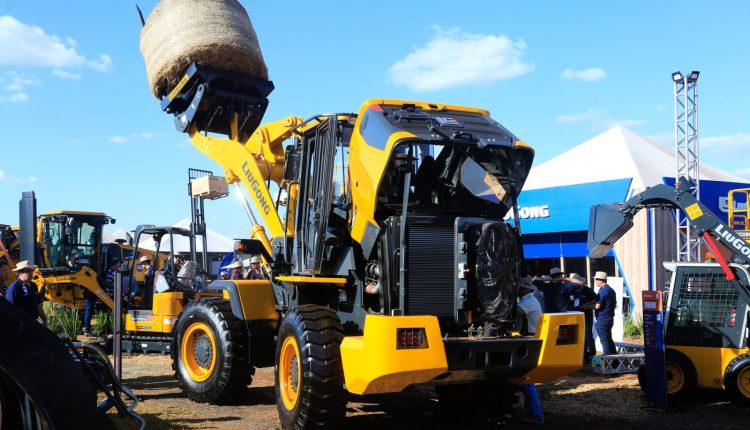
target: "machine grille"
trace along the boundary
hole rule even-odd
[[[440,317],[453,317],[455,304],[454,281],[454,228],[452,224],[433,224],[411,223],[407,225],[406,286],[406,314],[415,315],[432,315]]]

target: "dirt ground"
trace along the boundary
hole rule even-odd
[[[645,408],[645,399],[638,385],[635,375],[603,376],[595,374],[588,368],[553,383],[538,387],[545,412],[545,428],[586,429],[720,429],[747,428],[750,418],[750,408],[731,405],[720,392],[703,392],[666,412]],[[135,410],[146,419],[148,429],[238,429],[271,430],[280,428],[275,407],[272,369],[258,369],[249,390],[231,406],[217,406],[198,404],[186,399],[179,390],[171,372],[171,363],[168,356],[154,355],[137,355],[123,358],[124,382],[136,391],[142,401]],[[344,428],[369,429],[444,429],[467,428],[490,429],[521,429],[530,426],[511,418],[470,420],[460,425],[446,423],[440,412],[434,389],[424,388],[395,395],[358,397],[350,399]],[[114,417],[120,429],[135,428],[130,420],[121,420]]]

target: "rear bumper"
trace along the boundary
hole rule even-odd
[[[432,316],[378,316],[370,315],[366,317],[364,335],[346,337],[340,346],[347,389],[354,394],[369,394],[399,392],[411,385],[425,383],[444,384],[491,379],[509,379],[524,383],[545,382],[570,373],[580,368],[583,358],[583,313],[545,314],[540,321],[537,337],[483,338],[442,338],[437,319]],[[425,328],[427,347],[422,349],[398,349],[396,335],[398,328]],[[566,345],[557,345],[557,329],[564,324],[577,324],[579,335],[574,343]]]

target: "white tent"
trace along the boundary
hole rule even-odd
[[[117,239],[122,239],[127,241],[128,239],[127,235],[130,234],[123,228],[119,228],[111,233],[103,232],[103,243],[114,243]]]
[[[663,145],[621,126],[616,126],[533,168],[524,186],[524,190],[580,184],[627,178],[632,178],[631,188],[638,190],[662,183],[664,177],[674,178],[677,167],[674,148]],[[717,181],[745,183],[746,179],[730,174],[702,162],[700,169],[701,179]]]
[[[218,233],[213,230],[206,228],[207,250],[210,253],[225,253],[233,250],[234,246],[234,240]],[[189,252],[190,248],[189,242],[189,238],[182,236],[175,235],[173,238],[175,250],[182,252]],[[142,239],[139,247],[145,249],[155,250],[156,248],[154,240],[150,238],[146,239]],[[168,235],[161,240],[160,250],[166,252],[170,252],[170,241]],[[183,219],[172,226],[190,230],[190,219]],[[196,237],[196,252],[202,252],[202,237]]]
[[[566,200],[557,202],[558,206],[549,205],[549,213],[570,214],[559,207],[564,204],[577,209],[576,215],[588,219],[581,211],[587,213],[592,200],[596,204],[613,202],[599,199],[612,198],[596,195],[598,189],[590,185],[625,180],[629,185],[629,189],[623,189],[620,198],[640,192],[654,185],[668,183],[664,178],[674,178],[677,168],[677,164],[674,149],[661,144],[623,127],[616,126],[533,168],[524,186],[521,196],[547,193],[547,197],[561,195],[566,188]],[[632,296],[636,311],[640,310],[641,289],[660,288],[665,284],[666,274],[660,263],[676,259],[676,229],[673,211],[641,211],[633,218],[634,226],[614,246],[615,264]],[[747,180],[702,162],[700,169],[701,189],[701,201],[718,215],[719,211],[725,212],[727,190],[748,184]],[[553,215],[545,219],[527,221],[527,227],[534,222],[552,221]],[[588,277],[591,268],[587,262]],[[564,240],[561,235],[560,250]],[[595,195],[583,195],[584,191]],[[544,230],[550,234],[554,230]]]

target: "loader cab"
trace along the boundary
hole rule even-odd
[[[48,212],[40,216],[38,232],[42,246],[42,258],[40,259],[42,271],[68,272],[73,273],[78,271],[85,266],[90,268],[97,272],[101,272],[106,268],[101,259],[102,255],[101,250],[103,225],[116,222],[114,219],[102,213],[62,211]]]
[[[748,334],[747,330],[750,305],[744,301],[718,264],[694,263],[664,263],[672,272],[671,288],[667,300],[665,343],[669,346],[676,346],[714,348],[748,348]],[[745,266],[733,264],[733,268],[739,282],[745,285],[750,285],[750,274]]]
[[[287,222],[294,223],[296,235],[285,255],[290,255],[296,273],[319,274],[324,271],[325,253],[329,258],[348,242],[349,236],[347,226],[351,201],[349,177],[349,146],[356,116],[352,114],[336,114],[314,117],[299,128],[299,132],[294,144],[286,148],[286,156],[289,161],[285,167],[285,179],[294,184],[294,193],[300,195],[296,200],[295,217],[285,216]]]
[[[181,246],[180,237],[188,238],[192,237],[191,231],[183,228],[173,227],[140,226],[136,229],[135,246],[132,252],[132,257],[127,259],[129,276],[124,287],[134,298],[133,302],[137,308],[151,308],[155,294],[173,291],[191,292],[195,290],[193,282],[196,275],[200,275],[195,261],[187,261],[179,268],[175,263],[173,250]],[[153,267],[153,275],[147,272],[145,265],[140,262],[140,258],[147,255]]]

